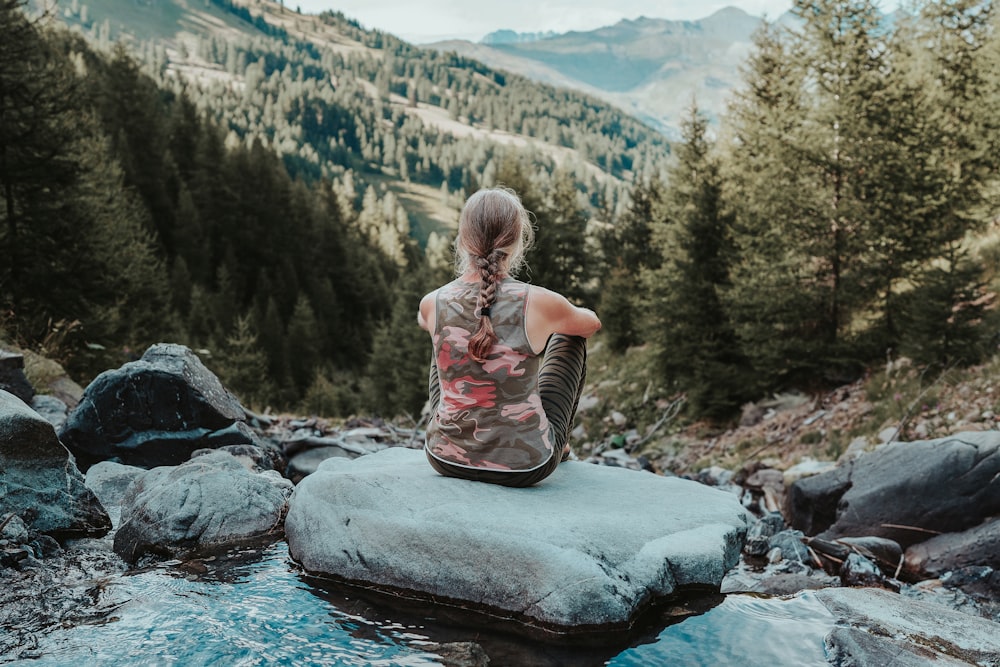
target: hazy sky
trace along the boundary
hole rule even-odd
[[[505,28],[521,32],[587,30],[613,24],[624,18],[634,19],[640,16],[685,20],[703,18],[726,6],[737,6],[754,15],[776,18],[792,6],[791,0],[469,0],[286,0],[286,6],[293,8],[297,5],[307,14],[336,9],[357,20],[367,28],[380,29],[415,43],[421,43],[450,38],[460,38],[476,41],[489,32]],[[882,5],[895,4],[897,0],[885,0]]]

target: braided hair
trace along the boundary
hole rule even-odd
[[[477,302],[478,328],[469,341],[469,355],[477,361],[483,362],[497,340],[491,318],[491,311],[497,297],[498,286],[501,280],[521,267],[524,254],[533,240],[534,233],[528,214],[516,193],[508,188],[498,187],[478,191],[467,200],[460,217],[456,250],[459,275],[474,268],[480,277],[480,290]]]

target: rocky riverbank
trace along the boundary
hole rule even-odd
[[[72,407],[56,397],[26,396],[32,408],[6,392],[0,407],[0,571],[6,584],[0,596],[0,659],[20,656],[38,635],[59,624],[87,623],[112,614],[114,602],[102,597],[102,581],[170,558],[197,577],[213,560],[284,537],[289,504],[293,509],[294,555],[316,573],[427,596],[443,604],[469,603],[530,618],[524,597],[545,589],[553,610],[540,612],[541,625],[569,630],[585,610],[623,608],[609,625],[622,625],[651,599],[672,594],[678,582],[691,581],[725,593],[750,592],[784,596],[818,588],[888,590],[900,604],[939,605],[992,623],[1000,620],[1000,520],[1000,431],[965,432],[936,440],[901,442],[895,439],[825,462],[758,459],[734,470],[710,466],[685,475],[691,480],[664,480],[663,460],[631,455],[625,447],[596,451],[540,487],[518,492],[435,477],[419,460],[422,431],[373,420],[334,424],[320,419],[252,414],[243,409],[189,349],[159,345],[140,359],[95,380]],[[580,555],[566,561],[601,571],[607,585],[578,596],[565,592],[558,576],[546,587],[527,582],[514,567],[505,576],[510,604],[497,604],[493,586],[476,593],[475,578],[451,570],[433,547],[455,541],[454,553],[476,536],[503,539],[466,551],[486,554],[506,549],[510,560],[540,550],[537,536],[516,537],[508,525],[485,528],[474,507],[503,508],[514,493],[534,495],[525,507],[506,507],[504,521],[544,527],[530,507],[545,506],[554,527],[566,528],[566,540],[553,542],[552,553],[568,553],[569,540]],[[846,631],[829,635],[834,664],[868,664],[890,646],[844,620]],[[627,549],[639,525],[656,526],[672,513],[689,523],[711,506],[731,515],[730,535],[716,544],[702,535],[716,520],[657,528]],[[1000,665],[991,644],[958,638],[932,649],[942,658]],[[592,490],[608,484],[607,522],[590,522]],[[420,499],[460,488],[476,495],[421,509]],[[921,646],[937,632],[931,625],[904,630],[906,646]],[[860,608],[832,596],[841,616]],[[583,494],[559,486],[582,475]],[[636,469],[604,473],[587,462]],[[466,524],[448,506],[473,508]],[[343,516],[343,528],[319,525],[331,516]],[[422,547],[429,526],[442,533]],[[335,552],[348,554],[343,564],[327,557]],[[624,531],[598,549],[609,532]],[[867,652],[869,663],[847,660]],[[337,548],[325,543],[336,528]],[[588,616],[580,627],[603,624]],[[435,489],[406,494],[426,483]],[[704,581],[687,573],[712,572]],[[433,557],[423,566],[419,557],[425,551]],[[507,547],[523,542],[522,553]]]

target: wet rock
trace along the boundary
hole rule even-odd
[[[899,585],[887,578],[873,561],[855,552],[851,552],[847,556],[840,569],[839,575],[844,586],[859,587],[877,587],[899,592]]]
[[[146,472],[128,487],[122,507],[121,525],[114,539],[114,551],[127,561],[134,562],[147,553],[171,557],[184,558],[211,553],[235,546],[266,543],[281,537],[283,520],[293,485],[273,471],[253,474],[227,452],[212,452],[175,467],[159,467]]]
[[[121,507],[124,499],[126,489],[136,479],[145,473],[145,469],[134,466],[129,466],[109,461],[105,461],[96,464],[88,470],[85,479],[86,486],[94,492],[106,508]]]
[[[30,404],[32,408],[58,431],[64,424],[67,418],[69,409],[66,403],[59,399],[53,396],[43,395],[36,395],[32,400]]]
[[[626,625],[648,602],[689,586],[719,587],[725,572],[737,562],[747,527],[747,515],[733,495],[689,481],[570,461],[562,464],[555,474],[534,488],[516,489],[437,476],[419,450],[392,448],[356,459],[330,458],[296,487],[284,528],[292,556],[309,572],[379,588],[401,590],[420,596],[488,610],[530,625],[554,628],[608,628]],[[630,498],[629,520],[622,521],[621,498]],[[586,490],[588,509],[580,511],[580,491]]]
[[[960,659],[947,656],[917,643],[871,634],[867,631],[855,628],[836,628],[826,637],[826,645],[828,653],[828,663],[836,667],[884,667],[888,665],[895,667],[926,667],[930,664],[943,667],[968,667],[970,663]]]
[[[881,667],[889,665],[959,664],[997,664],[1000,660],[1000,624],[949,609],[941,605],[901,596],[879,588],[830,588],[812,593],[834,616],[840,629],[852,629],[852,633],[832,632],[827,641],[831,665]],[[923,662],[909,661],[911,655],[924,656]],[[870,642],[860,640],[864,634],[874,639]],[[926,657],[920,649],[932,652],[932,657]],[[901,654],[898,650],[904,646],[907,653]],[[898,653],[900,663],[892,661]]]
[[[897,442],[886,445],[830,472],[799,480],[790,488],[786,513],[792,526],[809,534],[818,534],[827,539],[848,536],[877,536],[892,539],[904,548],[926,539],[928,532],[947,532],[967,529],[1000,512],[1000,431],[961,434],[931,441]]]
[[[952,571],[942,576],[940,580],[946,588],[960,591],[992,610],[992,616],[994,620],[1000,620],[1000,570],[985,566],[967,566]]]
[[[260,472],[271,470],[282,472],[286,466],[286,460],[280,449],[265,442],[259,441],[260,445],[247,444],[225,445],[215,449],[202,449],[194,451],[191,455],[191,459],[216,451],[225,451],[235,458],[251,472]]]
[[[743,551],[746,555],[760,557],[766,555],[771,547],[769,539],[784,528],[784,520],[780,513],[772,512],[754,522],[748,531]]]
[[[245,412],[239,403],[189,349],[181,345],[159,344],[149,348],[140,360],[101,374],[88,386],[80,403],[70,414],[61,433],[62,440],[75,455],[84,471],[99,460],[116,460],[124,464],[145,467],[181,464],[194,450],[240,444],[257,444],[251,431],[243,423]]]
[[[772,595],[790,595],[806,590],[812,590],[841,585],[840,579],[794,561],[786,561],[760,569],[743,564],[728,572],[721,585],[720,592],[726,594],[744,592]]]
[[[52,425],[28,407],[25,403],[8,392],[0,391],[0,507],[5,516],[11,513],[18,515],[29,529],[59,538],[104,535],[111,527],[110,518],[96,497],[84,484],[84,479],[66,448],[60,444]]]
[[[807,548],[802,539],[804,536],[801,531],[793,530],[782,530],[768,539],[768,548],[772,550],[778,549],[783,560],[793,561],[803,563],[811,563],[811,558]]]
[[[836,542],[847,547],[853,552],[858,554],[877,564],[882,571],[893,576],[901,568],[903,561],[903,553],[899,544],[889,539],[870,536],[862,537],[848,537],[838,538]]]
[[[938,576],[945,572],[969,566],[987,566],[1000,571],[1000,519],[995,519],[961,532],[943,534],[911,546],[906,550],[905,561],[905,568],[910,575],[922,578]]]
[[[490,660],[482,646],[473,642],[450,642],[449,643],[429,645],[427,649],[440,656],[442,667],[486,667],[490,664]]]

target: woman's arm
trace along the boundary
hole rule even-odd
[[[419,305],[417,319],[418,325],[425,330],[429,332],[433,332],[435,321],[435,303],[438,290],[434,290],[423,297]]]
[[[589,338],[601,328],[601,322],[592,310],[575,306],[560,294],[537,286],[531,286],[528,300],[526,326],[529,342],[536,353],[542,352],[551,334],[558,333]]]

